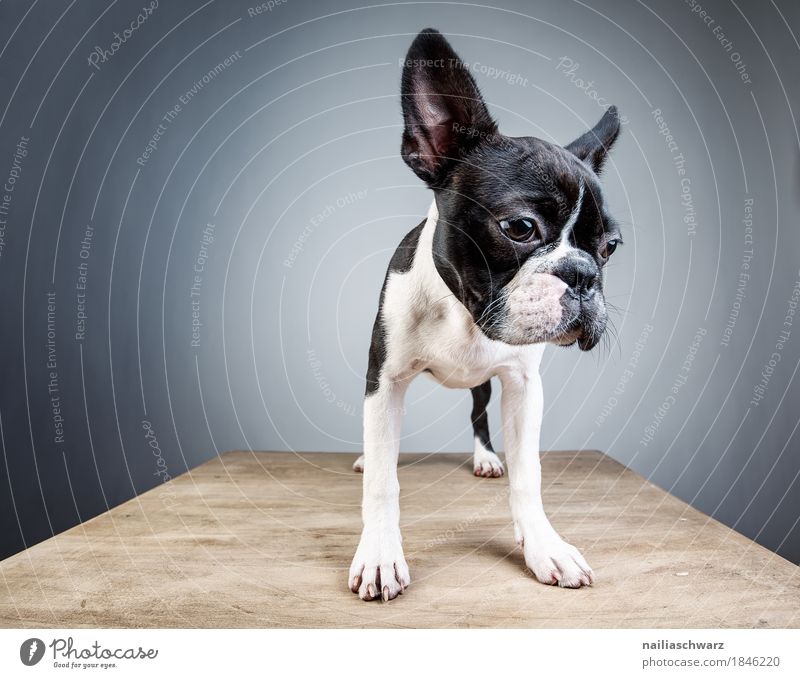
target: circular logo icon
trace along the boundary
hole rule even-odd
[[[45,646],[42,640],[37,638],[30,638],[22,643],[20,650],[20,658],[23,664],[27,666],[32,666],[38,663],[44,655],[45,650]]]

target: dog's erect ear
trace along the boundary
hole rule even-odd
[[[620,132],[620,119],[616,106],[610,106],[597,124],[593,128],[565,147],[568,150],[591,166],[595,172],[599,173],[610,149]]]
[[[484,138],[494,135],[498,128],[489,114],[476,84],[468,69],[442,35],[433,28],[421,31],[411,45],[404,63],[401,88],[404,129],[401,152],[403,159],[416,174],[431,186],[441,185],[453,164]]]

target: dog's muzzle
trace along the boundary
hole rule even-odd
[[[603,294],[601,273],[593,259],[583,253],[577,253],[561,260],[551,273],[564,282],[566,287],[561,300],[563,311],[562,329],[554,343],[569,345],[576,342],[581,350],[588,351],[598,343],[605,330],[607,323],[607,313]]]

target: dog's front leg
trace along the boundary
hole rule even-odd
[[[501,404],[507,463],[510,481],[510,499],[516,539],[523,547],[525,562],[540,582],[568,587],[578,587],[593,583],[593,572],[577,549],[563,540],[551,525],[544,511],[541,494],[541,470],[539,447],[543,408],[542,382],[537,366],[501,376],[502,388]]]
[[[400,430],[402,419],[403,400],[407,383],[382,380],[379,389],[364,399],[364,460],[362,513],[363,527],[360,542],[350,568],[349,587],[365,601],[380,597],[387,600],[395,598],[410,584],[409,570],[403,552],[399,521],[399,485],[397,474]]]

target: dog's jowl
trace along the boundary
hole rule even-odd
[[[502,386],[501,404],[511,509],[516,539],[523,547],[525,562],[540,582],[576,588],[593,582],[593,572],[580,552],[562,539],[550,523],[542,506],[539,444],[544,400],[539,367],[546,342],[589,350],[598,343],[608,322],[601,271],[621,240],[619,229],[607,211],[598,178],[608,151],[621,128],[616,108],[609,108],[595,127],[564,148],[533,137],[508,137],[499,133],[471,74],[439,32],[428,28],[418,35],[408,51],[402,78],[403,131],[401,153],[408,166],[433,190],[434,198],[425,221],[405,236],[391,260],[383,286],[369,354],[364,415],[364,454],[353,467],[363,472],[363,532],[349,574],[350,588],[364,600],[396,598],[411,582],[399,525],[398,451],[404,395],[411,380],[423,372],[447,387],[471,389],[474,402],[472,416],[475,438],[474,475],[500,477],[506,469],[491,447],[486,412],[494,376]]]

